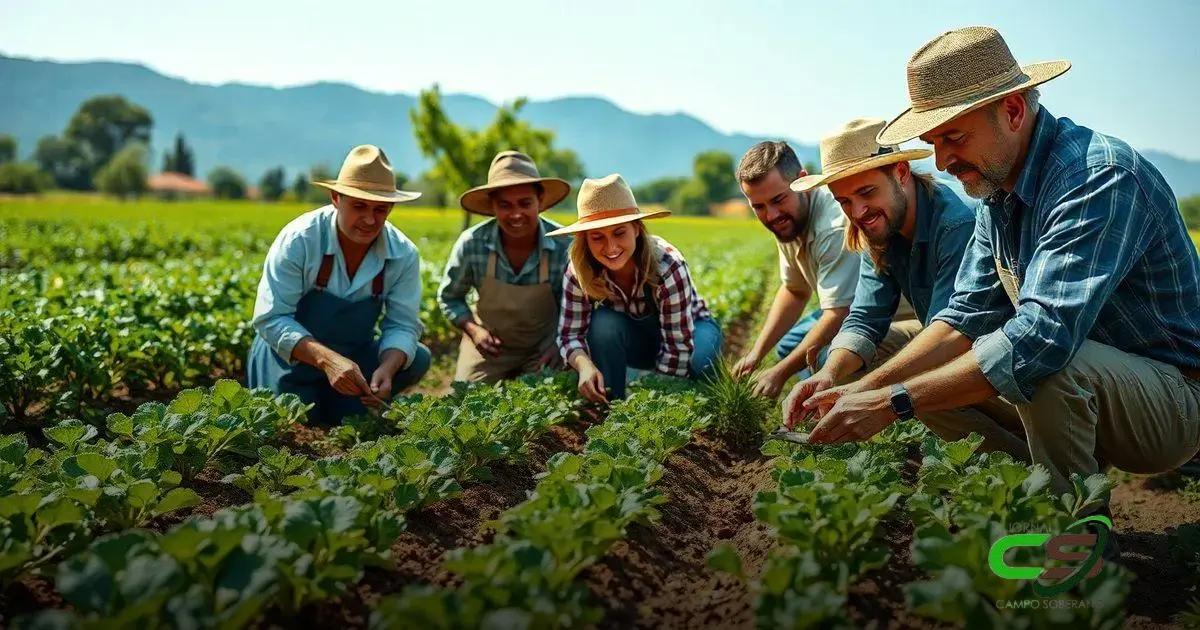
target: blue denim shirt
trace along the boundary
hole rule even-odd
[[[917,183],[915,228],[911,242],[899,234],[893,235],[884,254],[888,269],[880,274],[869,254],[861,256],[861,270],[852,307],[838,334],[831,343],[831,348],[846,348],[869,362],[887,333],[902,296],[909,301],[921,322],[925,325],[946,306],[953,292],[956,275],[966,247],[974,230],[975,212],[947,185],[935,180],[930,191],[922,184]]]
[[[379,353],[391,348],[402,350],[407,357],[405,368],[414,358],[423,327],[419,319],[421,292],[418,249],[398,228],[389,223],[367,252],[353,278],[348,278],[345,259],[337,239],[336,210],[331,204],[297,217],[283,228],[269,249],[258,288],[252,323],[257,334],[285,361],[294,365],[292,351],[300,340],[312,335],[295,317],[297,304],[303,295],[314,289],[324,254],[334,254],[334,265],[326,289],[329,294],[352,301],[370,299],[372,292],[372,281],[387,261],[384,277],[384,312],[380,326]]]
[[[975,233],[964,258],[948,308],[935,316],[974,340],[974,351],[983,374],[1005,399],[1015,404],[1030,402],[1041,380],[1066,368],[1086,338],[1182,368],[1200,368],[1200,257],[1186,230],[1171,189],[1155,166],[1122,141],[1056,117],[1041,107],[1013,193],[996,193],[979,207]],[[995,269],[997,262],[1017,276],[1019,291],[1015,316]]]

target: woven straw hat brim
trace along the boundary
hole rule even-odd
[[[994,91],[973,96],[964,102],[915,113],[910,107],[886,125],[878,135],[877,140],[881,145],[895,145],[915,138],[933,129],[958,116],[969,112],[1012,93],[1031,88],[1061,75],[1071,68],[1071,62],[1064,60],[1028,64],[1021,67],[1024,77],[1018,83]]]
[[[932,155],[932,151],[925,149],[912,149],[865,158],[830,172],[810,175],[798,179],[789,184],[792,190],[798,192],[805,192],[814,188],[848,177],[880,167],[904,161],[909,161],[923,159]]]
[[[464,192],[459,199],[461,208],[470,212],[486,216],[494,216],[488,192],[513,186],[539,183],[543,186],[544,196],[541,211],[546,211],[566,198],[570,193],[570,186],[568,182],[558,178],[542,177],[535,177],[509,179],[476,187]]]
[[[396,190],[392,191],[369,190],[333,181],[312,181],[313,184],[351,197],[373,201],[399,203],[416,200],[422,194],[418,192]]]
[[[598,229],[624,223],[642,220],[660,218],[671,215],[670,210],[657,210],[644,212],[640,211],[636,213],[591,221],[579,221],[548,233],[547,236],[556,236],[570,234],[594,229]]]

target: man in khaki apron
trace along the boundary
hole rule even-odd
[[[897,418],[972,404],[998,394],[1014,406],[1026,431],[1032,461],[1047,468],[1055,492],[1070,492],[1074,475],[1096,474],[1105,462],[1134,473],[1160,473],[1182,465],[1200,450],[1200,259],[1183,223],[1172,190],[1156,167],[1126,143],[1051,114],[1040,103],[1036,86],[1067,72],[1071,63],[1059,60],[1019,66],[998,32],[986,27],[971,27],[942,34],[918,50],[908,62],[908,84],[912,107],[893,120],[877,137],[881,144],[897,144],[918,136],[933,145],[938,167],[956,176],[970,195],[983,200],[972,239],[963,258],[951,301],[923,332],[883,367],[849,388],[825,390],[814,405],[826,411],[809,438],[816,443],[868,438]]]
[[[440,309],[463,333],[454,380],[494,382],[553,365],[558,355],[555,343],[563,276],[567,265],[569,238],[545,236],[561,226],[538,215],[569,195],[570,186],[562,179],[541,177],[531,158],[517,151],[504,151],[493,159],[486,184],[467,191],[459,198],[464,210],[492,218],[465,231],[458,239],[447,262],[438,295]],[[473,311],[466,300],[472,288],[478,295]]]

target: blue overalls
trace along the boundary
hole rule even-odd
[[[334,255],[325,254],[318,272],[315,288],[301,297],[297,304],[295,318],[317,341],[356,363],[368,383],[379,364],[379,343],[374,335],[383,304],[384,275],[387,263],[372,280],[372,297],[354,302],[325,292],[333,267]],[[250,387],[265,387],[276,393],[293,393],[314,406],[308,415],[309,421],[326,424],[339,423],[345,416],[366,413],[366,408],[358,397],[341,394],[332,388],[324,372],[313,366],[299,362],[290,366],[257,334],[251,346],[247,364],[247,379]],[[419,343],[418,348],[408,367],[397,372],[393,378],[393,394],[415,383],[428,371],[431,359],[428,349]]]

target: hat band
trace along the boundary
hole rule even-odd
[[[345,179],[339,178],[333,182],[340,185],[349,186],[371,191],[382,191],[395,192],[394,185],[382,184],[379,182],[351,179]]]
[[[939,94],[933,98],[912,101],[912,111],[920,113],[926,111],[963,103],[973,97],[984,95],[1013,83],[1025,76],[1019,65],[1014,64],[1008,71],[977,83],[966,85],[951,91]]]
[[[822,165],[822,171],[826,173],[851,167],[873,158],[892,153],[897,149],[891,146],[880,146],[876,151],[871,154],[866,156],[849,158],[834,163]]]
[[[639,209],[636,207],[625,208],[606,210],[590,213],[582,217],[577,222],[584,223],[622,216],[635,215],[639,213]]]

